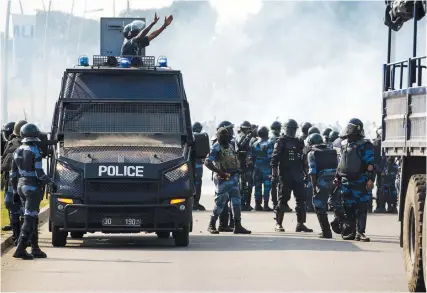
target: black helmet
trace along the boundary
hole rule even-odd
[[[252,127],[251,123],[248,121],[243,121],[240,126],[241,129],[251,129]]]
[[[303,134],[308,135],[308,131],[312,126],[313,125],[309,122],[305,122],[305,124],[304,122],[301,128],[303,129],[301,129]]]
[[[339,137],[339,133],[336,131],[332,131],[329,133],[328,140],[328,141],[332,143],[333,142]]]
[[[20,131],[20,135],[23,139],[22,138],[22,143],[29,142],[40,142],[39,135],[40,137],[40,132],[37,126],[31,123],[28,123],[23,126],[22,127]]]
[[[195,122],[192,127],[193,132],[200,133],[202,131],[203,127],[201,123],[197,122]]]
[[[309,146],[313,146],[322,144],[324,143],[323,140],[322,136],[318,133],[313,133],[309,135],[307,139],[307,143]]]
[[[4,140],[8,141],[10,136],[13,132],[15,124],[15,122],[9,122],[4,125],[3,126],[2,131],[2,135]]]
[[[269,131],[267,127],[263,126],[262,127],[258,129],[258,136],[261,138],[268,138],[268,133]]]
[[[320,130],[316,127],[312,126],[314,127],[311,127],[308,131],[308,133],[309,135],[315,133],[320,134]]]
[[[234,126],[231,122],[227,121],[222,121],[222,122],[218,124],[217,130],[222,127],[229,128],[235,127]]]
[[[135,20],[131,23],[126,25],[123,29],[123,34],[125,38],[130,39],[133,37],[137,36],[140,31],[145,27],[145,25],[144,21],[140,20]]]
[[[277,121],[275,121],[271,124],[270,129],[272,130],[276,130],[280,131],[281,129],[281,123]]]
[[[348,123],[345,129],[343,129],[342,136],[343,138],[351,136],[354,137],[364,137],[364,133],[363,124],[361,120],[357,118],[352,118]]]
[[[334,130],[332,128],[328,127],[323,131],[322,135],[326,137],[330,136],[328,135]]]
[[[288,119],[287,121],[283,123],[283,127],[285,132],[285,135],[291,137],[295,137],[297,129],[298,129],[298,123],[293,119]]]
[[[14,127],[13,134],[17,136],[20,136],[20,131],[23,125],[27,124],[27,121],[23,120],[19,120],[19,121],[15,123]]]

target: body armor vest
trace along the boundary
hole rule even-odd
[[[342,142],[341,151],[341,156],[340,161],[338,167],[338,172],[340,176],[346,177],[349,179],[358,179],[363,172],[364,167],[363,161],[359,154],[359,149],[360,145],[364,144],[364,140],[360,140],[356,142],[351,144],[346,140]]]
[[[230,148],[225,148],[221,147],[220,158],[218,162],[218,167],[221,171],[226,172],[236,172],[239,168],[240,164],[237,156],[235,152],[231,146],[228,147]]]
[[[284,152],[282,155],[282,164],[285,166],[290,166],[301,165],[302,161],[302,151],[301,147],[302,145],[298,139],[286,139],[284,147]]]
[[[9,172],[11,169],[12,161],[15,150],[19,148],[21,145],[22,138],[18,137],[16,137],[9,141],[6,147],[5,152],[2,157],[1,168],[2,172]]]
[[[336,170],[338,163],[337,155],[335,150],[331,150],[327,148],[322,149],[314,147],[312,149],[313,153],[314,151],[314,156],[316,164],[317,176],[317,181],[318,185],[324,185],[319,183],[322,181],[328,184],[328,189],[333,189],[334,187],[333,181],[334,181]]]

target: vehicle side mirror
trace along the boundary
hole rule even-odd
[[[209,137],[207,133],[194,133],[195,141],[195,149],[196,157],[197,159],[204,158],[210,153],[210,142]]]

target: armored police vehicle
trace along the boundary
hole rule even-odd
[[[187,100],[181,72],[167,67],[166,57],[159,58],[157,65],[155,57],[145,56],[119,56],[123,39],[122,30],[125,25],[135,19],[102,18],[101,23],[101,55],[93,56],[93,63],[86,57],[80,57],[78,66],[64,70],[60,95],[52,118],[51,139],[58,142],[52,147],[49,159],[49,173],[57,184],[57,191],[50,193],[50,230],[52,234],[52,245],[56,247],[66,246],[68,231],[72,238],[81,238],[86,232],[119,233],[155,232],[159,238],[169,238],[172,232],[176,246],[187,246],[193,225],[192,210],[194,189],[194,158],[205,156],[209,151],[209,140],[207,136],[195,138],[192,132],[189,104]]]
[[[421,37],[426,42],[425,30],[418,34],[418,29],[426,26],[426,19],[422,20],[426,13],[427,8],[426,1],[396,1],[386,1],[385,24],[389,27],[388,34],[388,53],[387,62],[384,66],[384,75],[382,106],[383,115],[382,126],[383,130],[382,139],[382,150],[387,158],[394,157],[401,157],[401,168],[399,202],[399,219],[401,223],[400,244],[403,248],[405,265],[408,278],[408,287],[411,292],[425,292],[427,276],[426,260],[427,244],[427,205],[425,205],[426,193],[426,146],[427,142],[426,117],[426,87],[427,83],[426,56],[425,47],[417,58],[417,40]],[[412,56],[405,60],[397,62],[391,62],[393,37],[394,31],[398,31],[406,21],[406,25],[413,25],[413,32]],[[413,20],[413,24],[408,21]]]

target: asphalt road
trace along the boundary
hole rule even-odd
[[[243,225],[252,230],[254,234],[247,236],[230,234],[210,235],[205,231],[208,224],[209,212],[196,212],[194,227],[189,246],[185,248],[174,248],[173,239],[161,240],[151,234],[116,235],[90,234],[79,240],[69,240],[66,248],[53,248],[50,244],[50,234],[46,225],[41,228],[40,240],[42,249],[48,254],[48,258],[31,261],[16,260],[12,257],[13,249],[2,256],[1,291],[189,291],[357,291],[407,291],[402,252],[398,242],[399,227],[396,215],[369,215],[367,233],[371,238],[371,243],[345,242],[336,235],[330,240],[316,239],[320,231],[315,214],[309,214],[307,225],[315,229],[315,233],[295,233],[295,213],[286,214],[284,223],[286,233],[280,234],[273,232],[274,227],[273,214],[262,212],[243,212]],[[204,203],[211,208],[212,196],[204,195]]]

